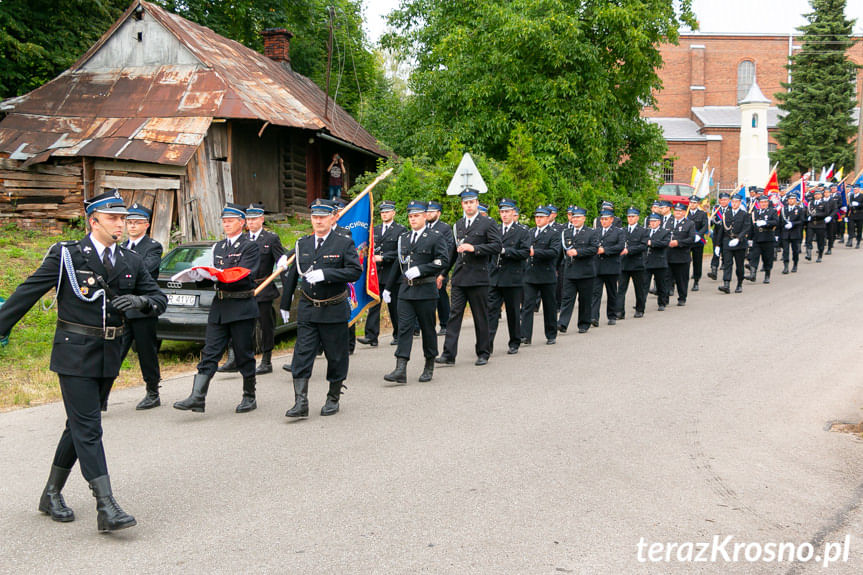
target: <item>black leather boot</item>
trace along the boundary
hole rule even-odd
[[[771,272],[769,271],[765,271],[764,274],[763,284],[769,284],[770,282],[770,276]]]
[[[97,527],[100,532],[116,531],[137,525],[135,518],[122,510],[112,495],[110,480],[108,475],[104,475],[94,479],[89,482],[90,487],[97,502]]]
[[[148,410],[160,406],[159,386],[159,382],[153,383],[147,382],[146,387],[146,396],[136,405],[136,410]]]
[[[716,280],[718,276],[717,277],[718,267],[716,266],[711,266],[709,271],[707,275],[710,279],[715,280]]]
[[[396,366],[394,370],[384,376],[385,381],[401,384],[406,384],[407,378],[406,367],[407,369],[408,359],[406,358],[397,357]]]
[[[820,251],[817,256],[816,263],[821,263],[822,261],[823,255]]]
[[[742,281],[738,281],[737,285],[734,291],[734,293],[742,293],[743,289]]]
[[[174,408],[180,410],[189,410],[203,413],[205,410],[205,400],[209,384],[212,376],[198,373],[194,378],[192,392],[189,397],[184,400],[173,403]]]
[[[812,257],[812,249],[810,246],[806,246],[805,251],[805,258],[807,261],[811,261]]]
[[[253,374],[251,377],[243,377],[243,396],[241,402],[237,406],[235,410],[236,413],[244,413],[256,409],[256,396],[255,392],[256,388],[256,378]]]
[[[789,262],[784,262],[782,274],[786,276],[789,272]]]
[[[757,273],[754,268],[751,268],[751,272],[749,276],[745,279],[747,279],[751,282],[755,282],[756,280],[756,273]]]
[[[791,271],[791,273],[797,273],[798,266],[798,262],[794,262]]]
[[[257,375],[267,374],[272,373],[273,369],[271,361],[271,351],[266,351],[262,353],[261,363],[257,367],[255,373]]]
[[[66,506],[64,499],[61,493],[69,474],[71,470],[52,465],[48,480],[40,498],[38,509],[43,513],[50,515],[52,520],[60,522],[70,522],[74,520],[74,513],[72,509]]]
[[[307,397],[308,387],[308,379],[294,379],[293,382],[295,393],[295,403],[293,407],[286,412],[285,416],[293,418],[303,418],[308,417],[308,401]]]
[[[418,380],[420,382],[427,382],[432,380],[434,369],[434,357],[430,358],[426,358],[423,370]]]
[[[699,291],[699,281],[695,279],[692,287],[692,291]]]
[[[832,255],[832,247],[828,247],[826,251],[826,255]]]
[[[339,402],[341,393],[341,389],[343,385],[343,381],[329,382],[329,390],[325,404],[321,410],[320,415],[325,416],[333,415],[339,411]]]
[[[723,280],[722,285],[718,286],[718,290],[722,292],[727,294],[730,293],[730,281],[724,281]]]
[[[224,373],[229,373],[238,372],[235,355],[232,347],[229,347],[228,350],[226,362],[221,366],[217,368],[217,372]]]

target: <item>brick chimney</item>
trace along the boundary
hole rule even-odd
[[[294,36],[291,32],[283,28],[269,28],[263,30],[262,34],[264,42],[264,54],[271,59],[280,63],[290,70],[290,58],[289,53],[290,39]]]

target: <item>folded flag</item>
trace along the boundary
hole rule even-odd
[[[173,281],[186,282],[209,280],[227,284],[236,282],[245,278],[252,272],[248,269],[240,267],[234,267],[223,270],[217,268],[205,266],[197,266],[179,272],[170,278]]]

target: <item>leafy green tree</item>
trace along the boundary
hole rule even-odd
[[[113,23],[129,5],[129,0],[0,0],[0,100],[26,93],[40,86],[71,66]]]
[[[680,17],[669,0],[514,0],[503,2],[492,0],[405,0],[389,18],[396,31],[383,38],[384,47],[408,55],[417,64],[409,82],[412,95],[404,105],[405,124],[415,127],[413,133],[393,146],[397,154],[427,153],[436,158],[442,157],[454,136],[472,152],[480,152],[499,160],[506,158],[513,130],[520,124],[531,137],[538,161],[548,169],[557,189],[581,189],[606,197],[655,191],[654,164],[661,159],[666,147],[659,129],[640,118],[641,107],[654,103],[653,93],[662,87],[657,71],[662,62],[658,47],[662,41],[676,42],[681,19],[693,25],[690,0],[680,2]]]
[[[775,94],[780,103],[778,107],[788,113],[779,121],[777,137],[780,147],[771,156],[772,161],[779,162],[779,176],[785,179],[795,172],[805,172],[811,167],[835,165],[850,170],[854,167],[854,149],[853,138],[856,129],[852,122],[852,111],[855,107],[854,86],[857,68],[847,57],[847,51],[853,43],[850,36],[854,22],[845,18],[845,0],[810,0],[813,11],[805,16],[809,22],[798,29],[803,32],[801,50],[792,55],[788,68],[791,74],[791,82],[781,84],[788,91]]]

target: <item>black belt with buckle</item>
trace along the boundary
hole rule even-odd
[[[72,333],[101,338],[105,340],[113,340],[122,335],[125,330],[125,325],[115,326],[107,326],[104,328],[75,323],[60,319],[57,319],[57,328]]]
[[[221,300],[228,299],[248,299],[254,297],[254,290],[232,291],[225,291],[216,289],[216,297]]]
[[[305,298],[315,307],[322,307],[326,306],[339,304],[345,302],[348,296],[348,292],[346,291],[334,297],[322,300],[315,299],[306,294],[303,290],[300,290],[300,294]]]
[[[407,280],[407,285],[412,287],[415,286],[427,284],[431,283],[436,282],[436,277],[430,276],[425,277],[413,279],[414,280]]]

